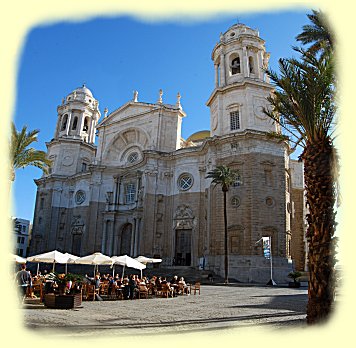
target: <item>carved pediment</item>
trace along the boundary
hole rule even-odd
[[[193,219],[194,217],[192,209],[187,205],[183,204],[177,207],[175,214],[175,219]]]
[[[119,108],[114,111],[105,118],[104,119],[97,127],[98,128],[105,126],[111,125],[114,123],[119,122],[123,120],[137,116],[142,114],[151,112],[154,108],[153,106],[142,103],[136,102],[132,102],[132,101],[126,103]]]
[[[173,228],[176,229],[190,229],[194,230],[196,226],[197,222],[195,218],[192,210],[188,205],[184,204],[178,206],[176,210],[174,215],[174,219]]]

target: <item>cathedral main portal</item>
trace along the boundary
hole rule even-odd
[[[175,265],[182,266],[190,266],[191,264],[191,240],[192,230],[190,229],[183,229],[179,230],[176,230],[175,257]]]

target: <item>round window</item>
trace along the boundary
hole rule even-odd
[[[231,198],[231,202],[230,200],[232,206],[236,208],[240,206],[240,199],[236,196],[235,196]]]
[[[190,174],[186,173],[184,174],[182,174],[178,179],[178,186],[180,190],[187,190],[191,188],[193,184],[193,178]]]
[[[270,207],[274,206],[275,203],[273,198],[271,197],[267,197],[265,201],[266,205]]]
[[[139,154],[136,152],[132,152],[134,153],[130,153],[127,160],[128,160],[129,163],[133,163],[137,161],[139,157]]]
[[[84,191],[80,190],[78,190],[75,195],[75,200],[76,204],[80,205],[81,204],[85,201],[86,196]]]

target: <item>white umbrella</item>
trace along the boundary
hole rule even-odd
[[[158,263],[162,262],[162,259],[150,258],[143,256],[138,256],[138,257],[134,259],[145,265],[148,263]],[[141,279],[142,277],[142,269],[141,271]]]
[[[110,257],[99,252],[96,252],[96,253],[82,257],[80,257],[73,262],[76,264],[83,264],[94,265],[94,278],[95,276],[95,270],[97,265],[112,265],[113,261]]]
[[[67,261],[67,257],[62,253],[56,250],[53,250],[53,251],[28,257],[27,256],[27,261],[30,262],[35,262],[40,263],[38,262],[49,263],[53,263],[53,267],[52,271],[54,271],[55,265],[55,263],[66,263]],[[38,272],[39,265],[38,263],[37,274]]]
[[[67,273],[67,264],[70,263],[74,263],[76,259],[77,260],[80,257],[66,252],[64,255],[67,257],[67,261],[65,267],[65,273]]]
[[[138,256],[138,257],[134,259],[144,264],[151,263],[158,263],[162,262],[162,259],[151,258],[143,256]]]
[[[112,256],[113,264],[118,264],[124,266],[123,271],[122,277],[123,279],[124,269],[125,271],[125,266],[141,270],[141,279],[142,277],[142,269],[145,269],[146,267],[147,266],[143,264],[132,258],[127,255],[124,255],[120,256]]]
[[[17,255],[11,254],[11,256],[14,262],[15,261],[17,263],[23,264],[27,262],[28,261],[24,258]]]

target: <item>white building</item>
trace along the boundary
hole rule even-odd
[[[215,72],[215,83],[207,104],[210,109],[211,130],[202,130],[185,139],[181,138],[181,127],[186,115],[180,104],[180,94],[173,104],[164,103],[161,90],[156,101],[152,103],[140,101],[136,91],[132,99],[109,114],[105,111],[101,122],[98,102],[86,86],[76,89],[67,96],[57,108],[57,120],[54,138],[47,144],[48,156],[53,162],[50,174],[37,180],[37,193],[31,254],[56,249],[82,255],[97,251],[112,255],[128,254],[135,257],[140,254],[163,258],[162,265],[198,268],[200,259],[205,259],[205,267],[223,275],[224,246],[223,203],[221,190],[211,184],[211,180],[206,178],[207,173],[218,165],[224,164],[239,171],[240,177],[230,189],[228,197],[228,222],[230,277],[243,281],[267,281],[269,277],[269,261],[263,257],[262,245],[255,243],[263,236],[271,236],[276,281],[285,280],[294,259],[298,268],[302,268],[304,260],[303,238],[304,228],[303,186],[300,182],[303,178],[302,166],[289,158],[288,143],[271,137],[267,133],[279,131],[278,126],[262,112],[268,105],[266,98],[273,90],[263,70],[268,65],[269,55],[258,32],[242,24],[235,24],[223,34],[211,53]],[[94,145],[97,132],[98,146]]]
[[[26,257],[27,255],[27,250],[29,245],[30,229],[30,221],[25,219],[17,218],[12,218],[14,229],[15,250],[15,254],[22,257]]]

